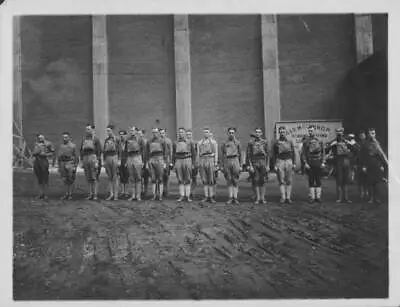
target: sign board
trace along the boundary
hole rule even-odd
[[[307,128],[312,124],[315,128],[315,136],[324,143],[326,143],[334,139],[336,136],[335,130],[342,127],[342,120],[308,120],[306,121],[281,121],[276,123],[275,130],[275,134],[276,138],[279,138],[279,127],[285,126],[287,133],[287,137],[294,142],[296,154],[296,164],[298,168],[300,165],[300,151],[302,146],[303,138],[308,135]]]

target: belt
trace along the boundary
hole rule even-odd
[[[190,155],[188,156],[177,156],[176,159],[187,159],[193,157]]]
[[[115,155],[118,153],[115,151],[105,151],[104,154],[107,155]]]
[[[206,154],[201,154],[200,157],[213,157],[216,155],[213,153],[204,153]]]
[[[226,158],[231,159],[239,157],[237,156],[239,155],[234,155],[232,156],[226,156]]]
[[[61,162],[68,162],[73,160],[72,157],[60,157],[59,160]]]
[[[135,151],[131,152],[128,152],[128,156],[132,156],[141,155],[140,151]]]

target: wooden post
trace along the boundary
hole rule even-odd
[[[182,127],[191,129],[192,127],[191,89],[191,72],[190,49],[190,40],[189,19],[189,15],[174,15],[174,41],[175,63],[176,102],[176,108],[177,128]]]
[[[103,143],[105,139],[105,129],[109,122],[109,111],[108,88],[108,54],[107,31],[107,17],[103,15],[92,16],[93,37],[92,35],[93,43],[93,52],[92,56],[93,72],[93,100],[94,122],[96,129],[96,133]]]

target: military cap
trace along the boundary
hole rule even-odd
[[[344,128],[340,127],[341,128],[337,128],[335,131],[338,133],[343,133],[344,132]]]

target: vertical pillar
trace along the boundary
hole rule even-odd
[[[13,71],[13,80],[14,84],[13,91],[14,121],[14,126],[18,136],[18,147],[21,148],[23,147],[23,119],[22,96],[22,76],[21,67],[22,69],[21,60],[21,16],[14,16],[13,19]]]
[[[190,50],[190,44],[189,15],[174,15],[174,42],[175,64],[176,101],[176,109],[177,127],[192,128],[192,119],[191,96],[191,73]]]
[[[278,51],[277,26],[277,15],[261,15],[262,52],[263,76],[263,92],[264,108],[265,130],[265,136],[270,144],[275,139],[274,130],[276,122],[280,120],[280,111],[281,107],[280,98],[280,83]]]
[[[357,64],[363,61],[369,57],[373,54],[373,43],[372,20],[372,16],[369,14],[355,14],[355,30],[356,42]]]
[[[92,36],[92,47],[93,83],[93,100],[94,122],[96,129],[96,133],[103,143],[105,139],[105,129],[109,122],[109,112],[108,89],[108,55],[107,32],[107,26],[106,22],[107,18],[105,15],[92,16],[92,30],[93,28]]]

